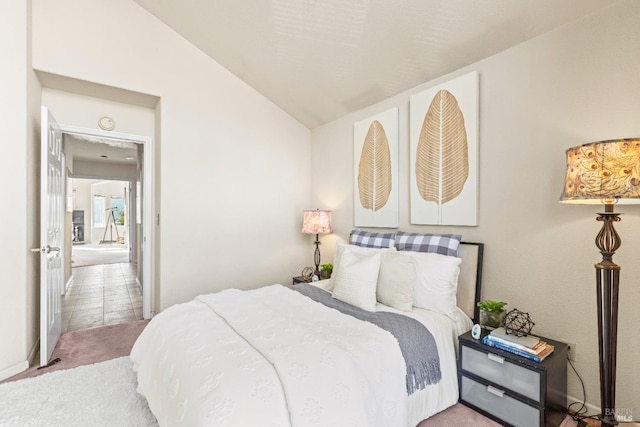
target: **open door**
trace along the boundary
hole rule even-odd
[[[60,127],[46,107],[42,107],[41,116],[41,170],[40,207],[41,222],[40,229],[40,247],[32,250],[40,253],[41,260],[40,265],[40,365],[44,367],[48,363],[54,348],[61,334],[61,296],[64,284],[63,258],[64,230],[64,155],[62,151],[62,133]]]

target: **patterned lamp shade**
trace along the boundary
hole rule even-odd
[[[331,211],[323,210],[309,210],[304,212],[302,231],[302,233],[309,234],[321,234],[332,233],[333,229],[331,221]]]
[[[561,199],[561,203],[586,204],[611,204],[615,203],[628,204],[640,203],[640,138],[634,138],[596,142],[571,148],[566,151],[567,159],[567,166],[564,189]]]

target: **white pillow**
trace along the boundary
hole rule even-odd
[[[456,309],[457,303],[456,296],[458,275],[459,277],[461,259],[456,257],[449,256],[433,253],[411,252],[414,260],[416,275],[416,280],[414,290],[414,306],[442,313],[446,315],[455,321],[456,317]]]
[[[413,301],[414,286],[416,275],[413,257],[410,253],[394,252],[396,253],[382,253],[376,295],[378,301],[388,306],[404,311],[412,311]]]
[[[361,247],[356,245],[341,243],[340,242],[336,244],[336,249],[334,254],[333,265],[333,271],[331,279],[331,283],[323,288],[327,290],[332,291],[335,284],[334,277],[335,279],[335,272],[339,266],[341,257],[344,252],[347,251],[354,253],[365,255],[370,255],[380,253],[397,252],[396,247],[384,248],[373,248]]]
[[[356,253],[355,251],[346,251],[341,254],[340,262],[333,274],[333,297],[350,304],[368,311],[375,312],[376,300],[376,289],[380,264],[380,259],[381,255],[377,253],[368,255]]]
[[[345,251],[353,252],[359,254],[366,255],[370,255],[378,253],[397,252],[396,247],[382,248],[373,248],[363,247],[355,245],[338,242],[336,246],[333,263],[334,269],[339,265],[341,256]]]

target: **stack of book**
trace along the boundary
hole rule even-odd
[[[501,327],[494,330],[483,338],[483,344],[491,346],[506,351],[539,363],[543,361],[547,356],[553,352],[554,346],[549,344],[537,337],[531,335],[520,337],[513,334],[507,334],[504,328]]]

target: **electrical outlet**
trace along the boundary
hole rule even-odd
[[[575,361],[576,353],[576,343],[565,341],[561,341],[568,345],[568,356],[569,360],[574,361]]]

